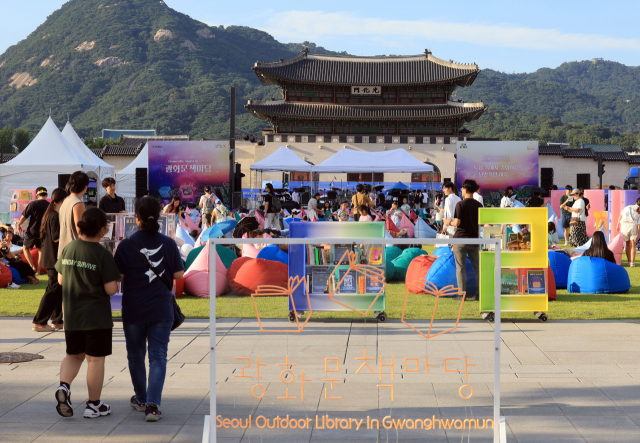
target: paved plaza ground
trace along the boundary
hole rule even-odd
[[[427,340],[395,319],[384,324],[361,320],[311,321],[301,334],[260,333],[256,320],[218,319],[217,413],[224,418],[252,418],[252,429],[218,429],[218,442],[425,442],[492,442],[492,430],[410,429],[368,429],[334,430],[315,426],[315,416],[358,420],[391,418],[395,419],[492,419],[493,396],[493,325],[480,321],[461,321],[457,330]],[[502,413],[506,418],[509,443],[640,442],[640,321],[551,321],[545,324],[534,321],[502,322]],[[87,395],[83,369],[71,390],[76,417],[63,420],[55,411],[53,395],[58,383],[59,365],[64,352],[64,333],[33,334],[30,319],[4,318],[0,320],[0,351],[39,353],[44,359],[26,363],[0,365],[0,442],[106,442],[201,442],[205,414],[209,412],[209,321],[189,320],[171,336],[168,368],[162,407],[164,419],[157,423],[144,423],[144,413],[133,412],[128,403],[132,393],[121,324],[115,323],[113,356],[107,358],[103,400],[111,405],[112,416],[90,420],[81,418]],[[261,416],[271,419],[288,415],[297,420],[311,419],[309,429],[259,429],[255,420]],[[286,321],[263,320],[264,328],[291,328]],[[461,399],[458,388],[466,384],[474,389],[470,400]],[[388,366],[378,375],[378,363],[389,363],[394,355],[394,380]],[[461,373],[444,373],[444,358],[450,358],[448,370],[462,369]],[[470,365],[466,382],[462,363],[466,355]],[[360,368],[365,351],[372,370]],[[429,322],[416,322],[411,324],[426,332]],[[304,372],[304,398],[301,402],[300,372]],[[333,358],[326,369],[340,368],[338,372],[325,372],[325,358]],[[262,364],[260,380],[256,380],[257,356]],[[322,379],[337,378],[333,391]],[[404,358],[419,358],[420,372],[410,372],[417,361]],[[394,385],[394,402],[390,397],[390,389],[377,384]],[[288,386],[291,400],[280,399]],[[342,397],[339,401],[325,398],[325,387],[329,396]],[[430,361],[429,374],[425,374],[426,355]],[[243,365],[250,379],[240,377]],[[444,321],[435,328],[447,328]]]

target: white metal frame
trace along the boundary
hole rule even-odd
[[[390,239],[356,238],[348,240],[357,244],[396,245],[428,244],[441,246],[461,244],[476,245],[495,245],[495,287],[494,360],[494,443],[506,443],[506,427],[505,418],[500,416],[500,360],[501,338],[501,288],[500,284],[501,276],[501,239],[417,239],[413,238],[397,239]],[[216,443],[216,308],[216,297],[212,296],[210,300],[210,415],[205,416],[202,443]],[[345,238],[315,238],[311,239],[287,238],[244,239],[228,238],[209,239],[209,288],[216,288],[216,273],[214,268],[216,261],[215,244],[229,245],[254,244],[258,239],[261,244],[287,245],[312,243],[331,244],[344,243]]]

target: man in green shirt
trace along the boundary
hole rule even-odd
[[[567,246],[570,232],[571,212],[561,207],[566,204],[566,206],[571,206],[573,203],[573,198],[571,197],[571,193],[573,189],[571,185],[567,185],[565,188],[565,194],[560,198],[561,216],[561,224],[564,231],[565,246]]]

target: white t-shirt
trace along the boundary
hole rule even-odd
[[[315,209],[318,205],[318,203],[316,199],[315,198],[311,198],[308,202],[308,211],[314,211],[315,213]]]
[[[625,222],[629,223],[640,224],[640,214],[637,213],[638,205],[629,205],[622,210],[621,215],[622,215],[621,222]]]
[[[579,212],[572,212],[572,218],[578,218],[580,222],[581,221],[585,221],[587,220],[587,216],[585,214],[585,203],[583,199],[580,199],[575,201],[572,207],[572,209],[581,209],[582,211],[578,213]]]
[[[300,201],[300,197],[299,193],[298,193],[294,191],[291,195],[292,200],[295,202],[299,203]]]
[[[461,198],[454,194],[449,194],[445,200],[444,207],[444,212],[443,219],[448,219],[453,220],[454,218],[455,208],[457,203],[461,201]]]
[[[473,195],[473,198],[477,201],[479,202],[484,206],[483,196],[476,192]]]
[[[502,208],[506,208],[513,207],[513,202],[510,197],[503,197],[501,201],[500,206]]]

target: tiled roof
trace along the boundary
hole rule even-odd
[[[622,151],[618,152],[603,152],[601,153],[604,161],[628,161],[629,157],[627,153]]]
[[[559,146],[539,145],[539,155],[562,155],[562,148]]]
[[[91,150],[94,154],[100,158],[102,158],[104,153],[104,150],[102,149],[91,149]]]
[[[562,151],[562,153],[563,157],[568,158],[593,158],[594,154],[592,150],[590,149],[566,149]]]
[[[102,156],[137,156],[143,147],[135,147],[119,145],[106,145],[103,151]]]
[[[632,164],[640,164],[640,155],[628,155],[629,163]]]
[[[582,149],[590,149],[595,152],[622,152],[621,144],[582,144]]]
[[[300,103],[293,103],[281,101],[250,101],[245,107],[259,118],[266,118],[263,116],[282,116],[306,118],[359,119],[367,120],[407,118],[412,119],[461,118],[470,121],[480,116],[486,109],[482,103],[475,103],[470,106],[438,105],[355,105]]]
[[[620,161],[632,163],[635,162],[640,163],[640,156],[630,156],[625,151],[613,152],[595,152],[591,149],[563,149],[559,146],[539,145],[539,155],[561,155],[565,158],[581,158],[592,159],[596,161],[599,155],[602,155],[604,161]],[[637,157],[637,159],[632,158]]]
[[[425,84],[443,82],[453,82],[461,86],[471,85],[480,71],[476,64],[459,64],[439,59],[428,53],[412,56],[387,56],[365,57],[316,54],[309,53],[305,50],[298,57],[277,62],[257,62],[252,69],[263,83],[274,84],[273,79],[315,84],[388,86],[393,85]]]

